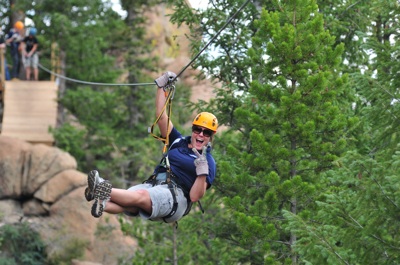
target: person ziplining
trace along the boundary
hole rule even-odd
[[[169,101],[174,88],[172,83],[176,80],[177,76],[174,72],[167,72],[155,80],[157,86],[156,101],[156,112],[157,118],[156,122],[159,128],[162,139],[165,143],[164,156],[161,162],[155,169],[149,179],[142,184],[135,185],[126,190],[114,188],[110,182],[102,178],[97,170],[90,171],[88,175],[88,185],[84,194],[87,201],[93,202],[91,213],[96,218],[102,216],[103,211],[112,214],[124,213],[129,216],[139,216],[146,220],[157,221],[163,221],[169,223],[178,221],[190,211],[193,202],[198,202],[204,195],[207,189],[211,187],[216,175],[216,164],[211,152],[211,143],[218,128],[218,120],[212,113],[204,112],[197,114],[192,124],[192,134],[185,137],[174,127],[166,110],[166,105]]]
[[[214,114],[207,112],[198,113],[192,123],[192,135],[184,137],[174,126],[170,119],[171,109],[167,110],[175,92],[173,84],[177,79],[201,54],[233,19],[251,0],[247,0],[214,36],[200,51],[178,74],[168,71],[154,81],[157,86],[156,103],[157,124],[161,133],[160,140],[164,141],[163,158],[150,177],[144,183],[133,186],[126,190],[114,188],[110,182],[102,178],[97,170],[90,171],[87,178],[87,185],[84,195],[87,201],[92,202],[91,213],[93,217],[100,218],[104,212],[112,214],[123,213],[131,217],[139,216],[146,220],[157,221],[163,221],[169,223],[176,222],[189,213],[194,202],[199,202],[211,186],[216,176],[216,163],[211,153],[212,149],[211,144],[218,127],[218,120]],[[150,85],[148,83],[131,85]]]

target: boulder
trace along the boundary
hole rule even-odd
[[[9,223],[16,223],[22,220],[23,216],[24,216],[21,204],[18,201],[10,199],[6,199],[4,200],[0,200],[0,227],[2,224]]]
[[[39,144],[34,145],[20,140],[0,135],[0,225],[27,222],[34,230],[38,231],[47,246],[49,256],[63,252],[72,244],[84,247],[85,259],[71,261],[72,264],[85,265],[93,264],[116,265],[120,259],[128,260],[138,247],[134,239],[123,235],[117,216],[104,213],[102,218],[96,219],[90,215],[91,203],[85,200],[84,191],[87,184],[87,174],[78,171],[76,160],[69,154],[55,147]]]
[[[14,138],[3,136],[0,139],[0,190],[0,199],[5,198],[18,198],[24,195],[28,197],[41,187],[41,185],[58,173],[68,169],[76,169],[77,165],[76,160],[69,154],[59,149],[42,144],[33,145]]]
[[[51,203],[56,202],[59,198],[68,193],[76,188],[86,185],[86,175],[74,169],[70,169],[61,172],[55,175],[55,176],[45,183],[34,193],[34,197],[44,202]]]

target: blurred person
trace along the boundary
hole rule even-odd
[[[23,64],[25,68],[26,80],[31,80],[32,69],[33,71],[33,76],[35,81],[38,81],[38,64],[39,60],[37,51],[38,47],[38,41],[36,37],[37,32],[36,28],[30,28],[28,36],[25,37],[22,42],[22,58]]]
[[[20,44],[22,40],[22,36],[24,27],[24,25],[21,21],[17,21],[14,25],[14,26],[9,32],[6,37],[6,43],[10,48],[11,53],[11,57],[13,62],[11,74],[11,80],[15,80],[18,79],[20,66]]]

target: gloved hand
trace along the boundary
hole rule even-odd
[[[202,154],[199,154],[199,153],[196,148],[192,148],[192,150],[195,154],[197,157],[194,161],[194,163],[196,167],[196,173],[198,176],[203,175],[208,175],[209,173],[209,169],[208,162],[206,158],[206,154],[207,146],[204,146],[202,149]]]
[[[176,74],[168,71],[169,72],[164,73],[162,76],[158,77],[155,81],[156,85],[160,88],[163,88],[169,84],[176,78]]]

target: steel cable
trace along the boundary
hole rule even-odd
[[[220,34],[231,22],[244,8],[251,0],[247,0],[247,1],[243,3],[241,7],[233,14],[219,30],[206,44],[188,64],[184,67],[182,69],[170,83],[174,83],[181,74],[200,56],[208,47]],[[126,83],[128,84],[120,83],[103,83],[84,81],[67,77],[56,73],[50,70],[43,66],[39,63],[38,66],[43,70],[53,75],[66,80],[73,82],[90,85],[107,86],[142,86],[155,85],[155,83],[154,82],[150,83]]]

